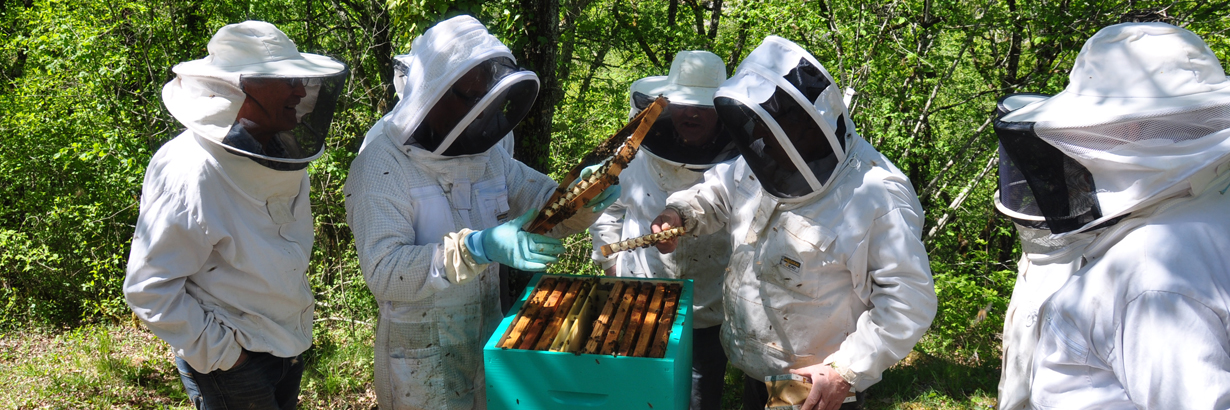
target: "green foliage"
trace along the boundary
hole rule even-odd
[[[889,372],[883,385],[912,392],[892,398],[937,404],[950,400],[980,401],[994,391],[989,379],[997,373],[1000,331],[1020,252],[1010,223],[995,216],[992,205],[997,142],[988,123],[996,98],[1018,91],[1057,93],[1067,84],[1067,72],[1082,43],[1099,28],[1122,21],[1157,19],[1185,26],[1201,35],[1223,61],[1230,52],[1229,19],[1217,4],[1152,1],[1054,2],[722,0],[692,1],[561,0],[557,82],[543,88],[561,97],[555,108],[547,165],[557,179],[592,147],[626,122],[630,82],[649,75],[665,75],[675,52],[694,49],[711,50],[728,62],[728,74],[768,34],[792,39],[814,53],[842,86],[857,90],[850,109],[859,133],[908,174],[927,213],[923,232],[940,301],[938,316],[910,361]],[[391,56],[409,51],[410,42],[435,22],[459,14],[472,13],[515,51],[541,41],[526,34],[527,16],[520,10],[533,0],[247,1],[28,0],[0,2],[0,130],[5,148],[0,155],[0,329],[123,319],[128,315],[121,290],[145,165],[160,145],[183,130],[162,106],[161,91],[176,63],[204,57],[208,40],[220,26],[252,18],[275,23],[296,41],[301,50],[333,56],[351,64],[351,76],[336,115],[325,155],[310,166],[316,235],[309,278],[318,300],[315,367],[342,369],[343,377],[316,370],[308,376],[315,401],[355,392],[369,368],[354,344],[368,346],[376,305],[362,278],[345,214],[342,187],[367,128],[396,103],[391,87]],[[566,238],[568,252],[551,272],[596,274],[587,234]],[[143,373],[104,361],[100,373],[140,379]],[[935,377],[952,382],[925,384],[907,381]]]
[[[49,1],[27,9],[12,7],[3,11],[12,35],[5,35],[0,53],[5,73],[21,73],[19,78],[6,78],[4,92],[0,97],[0,134],[5,135],[6,148],[0,155],[0,226],[4,233],[0,250],[0,260],[20,262],[0,269],[6,308],[0,316],[0,326],[11,326],[27,320],[52,323],[90,318],[123,316],[125,309],[119,290],[132,223],[136,215],[137,194],[145,162],[150,154],[146,140],[152,93],[150,85],[132,86],[148,72],[135,64],[130,53],[132,27],[123,15],[141,10],[137,4],[64,4]]]

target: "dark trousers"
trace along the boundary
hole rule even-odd
[[[209,373],[199,373],[180,358],[175,359],[183,383],[190,399],[196,409],[201,410],[228,409],[267,409],[292,410],[296,408],[304,366],[302,355],[290,358],[280,358],[268,353],[247,352],[247,360],[239,365],[225,371],[219,369]]]
[[[719,410],[721,407],[727,359],[719,338],[721,325],[700,329],[693,329],[692,390],[690,410]]]
[[[763,380],[758,380],[745,375],[744,378],[744,387],[742,404],[744,410],[764,410],[769,398],[768,394],[768,390]],[[842,410],[861,410],[864,398],[864,392],[856,392],[857,402],[845,403],[839,408]]]

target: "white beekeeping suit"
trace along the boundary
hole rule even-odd
[[[1093,234],[1081,234],[1063,238],[1056,238],[1046,229],[1038,229],[1016,223],[1015,227],[1022,245],[1022,255],[1018,262],[1018,274],[1010,301],[1005,316],[1001,375],[998,390],[998,409],[1029,409],[1030,380],[1033,373],[1033,358],[1039,335],[1039,315],[1042,305],[1084,264],[1083,253],[1093,238]]]
[[[1093,231],[1059,236],[1051,233],[1025,181],[1021,179],[1011,159],[1000,147],[1000,189],[995,192],[994,202],[998,211],[1012,219],[1021,244],[1022,254],[1017,264],[1018,274],[1005,316],[1002,338],[1002,362],[997,404],[1000,409],[1029,409],[1030,380],[1033,373],[1033,354],[1039,337],[1038,324],[1039,311],[1044,302],[1084,265],[1083,253],[1095,235]],[[1004,97],[998,102],[999,120],[1004,115],[1047,97],[1041,94],[1019,93]]]
[[[937,303],[926,253],[921,241],[922,209],[907,177],[856,133],[842,99],[842,93],[820,63],[797,44],[771,35],[742,62],[734,76],[722,85],[714,100],[719,114],[743,155],[732,164],[720,164],[706,172],[704,183],[668,197],[666,210],[654,224],[678,217],[687,231],[702,235],[723,230],[732,236],[732,255],[725,281],[723,305],[727,314],[721,338],[732,364],[755,380],[796,370],[811,376],[818,390],[822,378],[845,389],[823,399],[840,403],[851,385],[860,392],[880,380],[883,371],[907,355],[931,323]]]
[[[352,165],[345,189],[348,221],[353,230],[363,276],[378,302],[380,314],[375,345],[375,386],[380,407],[398,409],[469,409],[486,407],[481,347],[501,320],[497,264],[483,262],[467,239],[541,207],[558,185],[546,176],[513,159],[498,144],[526,114],[539,88],[535,74],[516,67],[511,52],[472,17],[460,16],[439,23],[412,42],[410,55],[398,58],[406,63],[404,97],[390,113],[373,125]],[[551,235],[557,237],[582,230],[598,216],[583,209],[575,217],[557,226]]]
[[[265,352],[281,358],[294,358],[311,346],[314,297],[306,276],[313,240],[313,222],[309,200],[308,163],[323,154],[325,138],[348,73],[345,63],[324,56],[299,52],[287,36],[268,22],[250,21],[224,26],[209,42],[209,56],[174,66],[176,77],[163,87],[163,100],[171,114],[188,129],[155,152],[146,171],[136,227],[123,290],[130,308],[154,333],[170,344],[175,355],[200,374],[231,369],[245,352]]]
[[[1033,354],[1039,337],[1038,324],[1039,312],[1043,303],[1071,277],[1083,264],[1082,252],[1093,237],[1080,236],[1072,241],[1052,239],[1049,230],[1032,228],[1015,224],[1022,246],[1022,255],[1018,262],[1018,274],[1010,301],[1005,316],[1001,375],[998,390],[998,409],[1029,409],[1029,382],[1033,372]]]
[[[726,366],[717,331],[724,318],[722,306],[722,277],[729,260],[730,238],[727,234],[689,235],[672,254],[664,254],[653,248],[639,248],[605,257],[600,250],[602,246],[652,233],[650,224],[659,211],[664,208],[668,195],[689,188],[703,180],[704,171],[719,163],[729,162],[739,154],[729,134],[721,124],[712,105],[713,94],[726,78],[724,62],[715,54],[705,51],[680,51],[675,57],[668,75],[647,77],[634,82],[630,88],[631,115],[636,115],[661,94],[670,100],[643,141],[641,150],[620,175],[622,190],[620,199],[606,209],[590,229],[594,245],[593,259],[610,273],[623,277],[692,279],[694,288],[693,379],[692,410],[701,410],[720,406]]]
[[[1002,117],[1003,126],[997,126],[1000,141],[1028,187],[1052,232],[1073,234],[1103,229],[1083,253],[1088,262],[1043,305],[1029,402],[1036,408],[1100,408],[1201,409],[1230,407],[1230,334],[1226,325],[1230,312],[1230,229],[1227,161],[1230,157],[1230,86],[1217,58],[1196,34],[1164,23],[1132,23],[1105,27],[1085,43],[1072,69],[1069,86],[1061,93]]]

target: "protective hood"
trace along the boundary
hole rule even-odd
[[[779,198],[795,198],[825,191],[846,161],[848,148],[852,146],[855,132],[843,99],[844,92],[837,86],[832,77],[815,58],[795,43],[776,36],[769,36],[740,64],[734,76],[722,84],[715,96],[714,103],[718,113],[747,163],[766,191]]]
[[[1046,219],[1021,168],[1014,163],[1001,141],[999,148],[999,188],[994,195],[994,203],[998,211],[1013,220],[1018,226],[1047,231],[1050,229]],[[996,109],[995,130],[999,135],[1006,135],[1010,140],[1012,131],[1010,124],[1001,123],[1002,117],[1035,102],[1047,99],[1049,95],[1034,93],[1019,93],[1006,96],[998,100]],[[1087,180],[1091,181],[1088,171],[1074,162],[1070,163],[1080,168],[1070,173],[1076,181],[1070,184],[1065,180],[1058,180],[1066,185],[1075,185]],[[1089,207],[1072,206],[1088,211]],[[1057,167],[1055,172],[1059,172],[1063,169]],[[1054,149],[1046,145],[1043,149]],[[1082,194],[1087,196],[1091,191]]]
[[[348,73],[347,65],[328,57],[300,52],[286,35],[269,23],[252,21],[224,26],[208,43],[209,56],[177,65],[172,69],[178,76],[163,87],[163,101],[176,119],[205,140],[274,170],[299,170],[321,155],[336,106]]]
[[[1107,27],[1093,36],[1078,54],[1067,90],[1055,96],[1026,106],[994,121],[1002,151],[1001,158],[1008,158],[1015,174],[1005,178],[1005,170],[1001,167],[1001,202],[1014,210],[1022,210],[1015,193],[1004,189],[1005,179],[1024,180],[1047,225],[1053,233],[1078,232],[1111,223],[1117,219],[1169,197],[1201,190],[1216,174],[1215,169],[1230,157],[1230,93],[1225,91],[1229,83],[1217,59],[1198,37],[1187,30],[1161,23],[1132,23]]]
[[[458,16],[438,24],[413,41],[409,53],[395,58],[395,87],[402,98],[387,117],[389,135],[397,144],[417,145],[437,155],[446,156],[472,155],[484,152],[505,137],[527,114],[535,99],[539,88],[539,78],[532,72],[518,67],[509,49],[488,33],[479,21],[469,16]]]
[[[649,106],[659,96],[665,96],[670,102],[659,116],[643,140],[642,147],[662,160],[693,169],[702,169],[738,156],[738,152],[729,134],[719,120],[713,104],[713,96],[726,77],[725,65],[719,56],[707,51],[681,51],[675,55],[668,76],[652,76],[635,81],[630,88],[631,118]]]
[[[703,169],[739,156],[739,152],[735,145],[730,133],[718,118],[717,110],[711,105],[697,105],[676,103],[672,100],[662,111],[643,140],[642,147],[659,158],[678,165],[694,169]],[[633,91],[633,100],[634,112],[639,112],[650,105],[654,99],[647,94]]]

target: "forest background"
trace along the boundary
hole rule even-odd
[[[325,155],[309,167],[317,235],[308,276],[317,296],[317,324],[302,396],[304,408],[371,408],[371,347],[376,305],[361,276],[343,205],[342,187],[365,130],[396,103],[391,80],[393,55],[408,52],[410,41],[436,22],[461,13],[475,15],[544,81],[531,116],[517,128],[516,158],[556,177],[627,120],[629,83],[648,75],[665,75],[677,50],[707,49],[726,59],[728,74],[768,34],[783,36],[810,50],[844,86],[857,91],[849,107],[858,131],[909,176],[926,210],[925,238],[940,304],[935,322],[913,353],[869,392],[871,408],[983,408],[993,405],[999,370],[1001,329],[1020,251],[1011,223],[992,210],[998,147],[990,123],[996,99],[1011,92],[1059,92],[1082,42],[1103,26],[1126,21],[1166,21],[1199,33],[1223,62],[1229,51],[1227,1],[914,0],[749,1],[745,0],[501,0],[497,1],[391,0],[161,0],[6,0],[0,3],[0,319],[0,406],[7,408],[154,408],[187,406],[168,348],[134,320],[120,293],[146,163],[159,146],[183,130],[161,103],[161,87],[173,77],[172,65],[205,56],[208,39],[223,25],[253,18],[274,23],[296,41],[301,51],[329,55],[351,64],[351,75],[337,112]],[[597,273],[589,258],[589,237],[583,234],[568,238],[569,253],[552,273]],[[736,403],[737,392],[728,391],[728,403]]]

